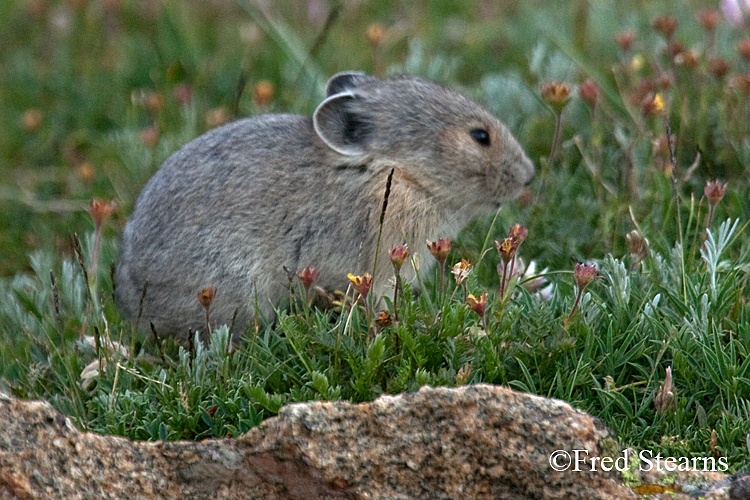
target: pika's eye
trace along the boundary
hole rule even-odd
[[[484,146],[490,146],[490,136],[487,130],[479,128],[470,131],[470,135],[475,141]]]

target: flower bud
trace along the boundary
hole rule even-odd
[[[306,291],[308,291],[310,287],[315,280],[320,274],[317,268],[308,266],[303,269],[298,275]]]
[[[25,131],[32,132],[37,130],[42,126],[43,116],[41,111],[37,109],[29,109],[23,113],[21,121],[22,125]]]
[[[701,25],[706,31],[713,31],[721,20],[721,14],[719,10],[713,9],[704,9],[698,12],[698,18]]]
[[[708,181],[704,189],[704,193],[710,205],[714,207],[722,200],[724,196],[726,191],[727,185],[726,183],[722,185],[717,179],[713,181]]]
[[[680,42],[676,40],[670,40],[667,45],[664,51],[665,56],[672,58],[675,58],[681,54],[685,51],[684,45]]]
[[[377,314],[374,320],[375,324],[379,331],[386,327],[390,326],[393,322],[392,317],[387,310],[380,310]]]
[[[566,83],[558,82],[548,82],[542,84],[542,89],[541,91],[543,100],[549,104],[558,114],[568,103],[570,96],[570,88]]]
[[[720,458],[722,456],[720,451],[718,448],[718,435],[715,429],[712,429],[709,441],[709,447],[712,453],[716,459]]]
[[[391,249],[389,253],[389,257],[397,272],[400,270],[406,260],[409,256],[408,248],[406,244],[401,244]]]
[[[205,288],[198,292],[197,297],[202,306],[206,309],[210,308],[212,302],[216,295],[217,291],[215,286],[210,286]]]
[[[629,249],[629,250],[636,264],[643,261],[648,255],[649,246],[648,241],[643,235],[643,234],[636,230],[633,230],[625,236]]]
[[[509,229],[508,238],[510,238],[513,245],[516,250],[520,245],[526,238],[528,234],[528,230],[526,227],[519,224],[516,224]]]
[[[252,94],[252,98],[255,105],[261,108],[268,107],[272,102],[275,92],[273,84],[266,80],[262,80],[253,87]]]
[[[684,64],[685,67],[690,70],[693,70],[698,67],[699,61],[699,54],[694,50],[687,50],[675,56],[675,64]]]
[[[374,23],[369,25],[366,31],[366,36],[368,40],[373,46],[377,46],[381,45],[385,37],[386,29],[384,25],[380,23]]]
[[[116,202],[99,199],[91,199],[88,210],[94,221],[97,228],[101,227],[110,217],[117,206]]]
[[[615,39],[618,44],[621,48],[625,52],[629,51],[632,45],[636,38],[636,33],[632,31],[627,31],[617,35]]]
[[[147,110],[153,113],[157,113],[163,109],[165,105],[163,96],[156,92],[148,92],[144,97],[143,104]]]
[[[596,106],[601,94],[601,90],[598,84],[594,80],[590,79],[586,79],[581,85],[579,90],[579,94],[582,100],[584,100],[592,109]]]
[[[191,101],[193,92],[192,87],[188,84],[183,83],[174,88],[174,97],[177,102],[180,106],[188,105]]]
[[[741,93],[746,96],[750,96],[750,75],[746,74],[733,76],[729,80],[729,87],[733,88],[737,90]]]
[[[78,165],[75,170],[75,173],[77,177],[83,184],[88,185],[93,181],[96,175],[96,171],[91,163],[85,161]]]
[[[463,365],[459,369],[456,375],[456,385],[460,386],[461,385],[465,385],[468,381],[468,379],[471,374],[473,370],[473,364],[470,362],[468,362]]]
[[[574,271],[574,278],[579,290],[583,290],[587,286],[596,278],[597,274],[597,270],[595,264],[590,264],[576,263]]]
[[[670,39],[673,35],[678,25],[677,21],[674,17],[667,15],[656,17],[652,23],[653,29],[662,34],[665,38]]]
[[[208,127],[213,128],[226,124],[229,120],[229,116],[227,110],[223,107],[219,107],[208,110],[205,114],[205,122]]]
[[[139,135],[142,141],[146,146],[150,148],[154,148],[158,144],[160,137],[160,133],[157,125],[152,125],[141,130]]]
[[[657,83],[658,87],[662,90],[666,90],[670,88],[674,85],[674,77],[671,73],[667,72],[662,72],[657,79]]]
[[[654,404],[658,414],[662,414],[673,408],[675,403],[675,396],[673,390],[673,381],[671,367],[667,367],[665,379],[664,381],[657,391],[654,397]]]
[[[451,241],[440,237],[437,241],[427,241],[428,248],[435,259],[442,265],[444,265],[450,251],[451,247]]]
[[[709,72],[713,74],[717,79],[721,79],[725,77],[728,73],[730,71],[730,67],[727,61],[722,58],[715,58],[708,61],[708,68]]]
[[[743,60],[750,63],[750,37],[746,36],[737,43],[737,49],[738,53]]]

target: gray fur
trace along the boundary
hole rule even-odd
[[[124,313],[135,320],[144,282],[149,281],[140,323],[153,322],[159,334],[187,338],[189,329],[205,331],[205,314],[196,296],[199,290],[213,284],[218,291],[211,307],[212,324],[228,324],[238,309],[235,331],[239,333],[254,315],[256,300],[265,317],[272,318],[274,309],[288,294],[286,269],[296,273],[306,266],[315,266],[321,271],[316,286],[347,289],[347,273],[372,272],[381,207],[388,171],[395,170],[374,284],[376,294],[390,293],[392,269],[387,255],[390,248],[406,241],[423,267],[432,263],[424,240],[455,236],[461,228],[477,215],[492,212],[503,202],[513,199],[534,175],[534,167],[504,125],[473,101],[431,82],[408,76],[379,79],[359,73],[342,73],[330,78],[327,96],[312,118],[294,115],[265,115],[244,119],[213,130],[188,143],[167,160],[144,188],[123,234],[117,274],[119,304]],[[491,145],[480,145],[468,133],[477,127],[490,131]]]

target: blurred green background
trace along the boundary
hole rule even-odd
[[[426,76],[463,90],[489,106],[506,121],[535,162],[549,153],[554,119],[538,96],[540,79],[579,81],[585,76],[596,77],[614,113],[626,116],[611,67],[621,56],[614,36],[627,29],[640,30],[665,10],[679,19],[679,34],[695,41],[703,37],[695,13],[708,2],[629,2],[572,0],[567,2],[470,0],[374,1],[307,0],[279,2],[256,1],[5,0],[0,9],[0,277],[28,269],[27,253],[36,248],[53,248],[67,256],[71,254],[70,233],[90,230],[93,224],[84,210],[92,197],[118,200],[120,228],[142,187],[161,162],[184,143],[208,129],[229,120],[262,112],[311,112],[320,99],[325,78],[338,71],[354,68],[377,74],[405,72]],[[716,30],[716,46],[733,60],[736,33],[724,22]],[[702,176],[725,175],[734,166],[704,155]],[[658,32],[639,33],[639,47],[655,47],[662,43]],[[692,162],[696,146],[677,150],[680,157]],[[260,82],[270,82],[273,96],[265,95],[255,87]],[[586,110],[581,107],[569,113],[571,127]],[[111,236],[118,233],[117,223],[110,225]],[[702,177],[693,186],[700,191]]]

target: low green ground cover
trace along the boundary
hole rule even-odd
[[[253,3],[35,1],[3,3],[0,14],[0,140],[0,271],[0,388],[22,397],[47,399],[84,429],[142,439],[196,439],[240,435],[291,402],[317,400],[369,401],[381,394],[415,390],[424,384],[449,386],[485,382],[558,398],[602,418],[626,444],[675,456],[726,456],[733,470],[750,466],[750,308],[747,284],[750,268],[750,47],[747,31],[697,2],[640,2],[626,7],[614,2],[568,2],[565,9],[545,3],[436,2],[351,5],[310,1],[266,10]],[[118,233],[141,187],[167,155],[195,136],[234,117],[270,111],[311,112],[330,73],[351,68],[382,74],[407,71],[456,86],[496,112],[508,125],[539,169],[531,189],[492,217],[474,222],[453,245],[444,270],[422,267],[420,294],[407,285],[381,312],[370,295],[367,308],[353,291],[327,311],[310,306],[299,279],[275,322],[251,326],[238,346],[227,346],[227,327],[184,347],[121,318],[114,305],[111,266],[116,260]],[[95,224],[87,209],[92,198],[117,201],[112,213]],[[463,258],[472,267],[462,284],[451,271]],[[503,242],[516,223],[529,230],[524,240]]]

